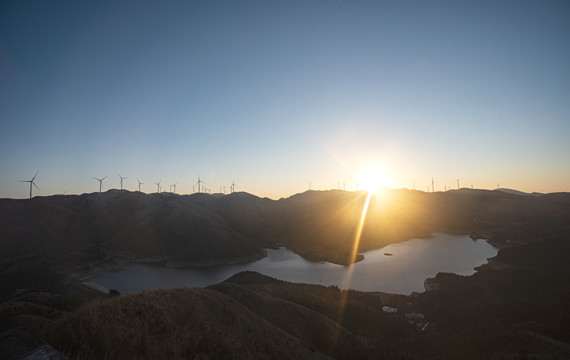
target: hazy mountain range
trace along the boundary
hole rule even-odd
[[[307,258],[345,264],[349,262],[356,230],[360,222],[367,195],[365,192],[327,191],[310,191],[277,201],[258,197],[243,192],[222,196],[212,196],[204,194],[176,195],[171,193],[147,194],[122,190],[110,190],[104,193],[41,197],[23,200],[0,199],[0,256],[6,258],[37,253],[60,255],[95,246],[104,250],[124,254],[140,260],[164,262],[174,266],[191,265],[206,265],[249,261],[265,256],[264,249],[285,246]],[[433,232],[463,233],[484,232],[509,225],[524,224],[529,227],[534,219],[546,217],[553,221],[568,214],[570,194],[562,193],[533,196],[520,196],[503,192],[465,189],[445,192],[429,193],[405,190],[386,190],[371,197],[363,228],[359,252],[415,237],[428,237]]]

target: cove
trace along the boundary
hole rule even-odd
[[[475,272],[474,268],[485,263],[488,258],[496,256],[498,249],[482,240],[474,241],[466,235],[455,235],[436,233],[431,238],[413,239],[389,245],[379,249],[363,253],[364,257],[362,261],[351,266],[346,266],[323,262],[311,262],[285,248],[267,250],[268,256],[264,258],[250,263],[176,269],[167,267],[138,264],[130,264],[123,267],[120,271],[106,274],[91,280],[109,289],[116,289],[124,294],[133,293],[161,288],[184,287],[204,287],[221,282],[239,272],[249,270],[258,272],[284,281],[325,285],[336,285],[343,289],[347,288],[364,291],[381,291],[390,293],[407,294],[424,291],[424,279],[435,276],[439,272],[450,272],[462,275],[470,275]]]

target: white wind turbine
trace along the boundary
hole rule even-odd
[[[138,190],[140,193],[141,189],[141,185],[145,183],[142,183],[137,177],[138,185]]]
[[[39,172],[37,172],[31,180],[27,181],[18,181],[21,182],[29,182],[30,184],[30,190],[29,197],[31,200],[32,196],[32,185],[36,187],[39,191],[39,189],[35,183],[34,181]]]
[[[118,172],[117,174],[120,178],[120,188],[122,191],[123,187],[123,180],[128,178],[126,177],[122,177]]]
[[[201,190],[201,184],[204,184],[203,180],[202,182],[198,173],[198,180],[196,184],[198,185],[198,191],[200,194]]]
[[[106,179],[107,176],[104,177],[100,179],[95,177],[92,177],[100,182],[100,192],[102,192],[102,183],[104,179]]]

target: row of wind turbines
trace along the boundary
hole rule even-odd
[[[198,193],[211,193],[211,189],[203,187],[202,184],[206,184],[201,179],[198,173],[198,181],[193,186],[193,194],[195,191],[195,186],[198,185]],[[94,177],[92,178],[99,181],[99,192],[102,192],[103,181],[108,177],[106,176],[102,178],[98,178]],[[152,183],[157,186],[157,193],[160,193],[162,189],[161,184],[162,179],[157,182]],[[127,177],[124,177],[117,173],[120,179],[120,190],[123,190],[123,180],[128,179]],[[176,193],[176,189],[177,183],[169,185],[169,191],[175,193]],[[235,192],[236,185],[234,180],[230,186],[231,191],[229,192],[231,193]],[[138,191],[141,192],[141,185],[144,185],[146,183],[141,182],[139,178],[137,178],[138,186]],[[225,193],[225,185],[224,188],[224,195]]]
[[[198,173],[198,181],[193,186],[193,194],[195,191],[195,186],[198,185],[198,193],[211,193],[211,189],[203,187],[204,181],[202,181]],[[30,183],[30,188],[29,197],[31,200],[33,193],[33,187],[35,187],[38,191],[39,189],[35,181],[35,180],[39,172],[37,172],[31,180],[21,180],[18,182],[26,182]],[[99,181],[99,192],[102,192],[103,186],[103,181],[109,176],[105,176],[101,178],[93,177],[95,180]],[[128,179],[127,177],[124,177],[117,173],[120,179],[120,190],[123,190],[123,180]],[[176,189],[177,183],[169,185],[169,191],[175,193],[176,193]],[[154,183],[157,187],[157,193],[161,193],[161,180],[157,181],[159,182]],[[235,192],[236,185],[234,179],[230,187],[230,193]],[[138,191],[141,192],[141,185],[145,184],[137,178],[138,184]],[[223,193],[225,194],[226,190],[226,186],[223,186]],[[222,189],[220,186],[220,193]]]

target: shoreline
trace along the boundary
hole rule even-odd
[[[87,273],[76,274],[78,280],[90,282],[108,273],[120,271],[126,266],[132,264],[139,264],[162,268],[181,269],[196,269],[228,265],[245,264],[257,261],[266,257],[269,249],[265,249],[262,257],[257,256],[238,260],[227,260],[192,262],[178,262],[170,261],[165,257],[134,257],[123,254],[112,259],[107,258],[105,261],[101,261],[98,265],[90,264],[91,270]],[[408,295],[432,290],[436,287],[431,285],[430,281],[433,282],[434,276],[428,276],[422,280],[424,289],[418,288],[407,293],[397,291],[393,294]],[[465,276],[471,276],[480,271],[488,268],[494,263],[493,261],[494,257],[487,258],[485,262],[472,268],[472,273]],[[285,246],[281,246],[277,248],[282,248],[292,252],[306,261],[315,262],[309,258],[309,259]],[[465,233],[461,234],[453,234],[434,232],[430,237],[437,237],[439,234],[465,237],[469,235]],[[363,254],[358,254],[364,259],[367,252],[380,251],[393,243],[375,249],[369,250]],[[371,290],[356,290],[360,291],[371,292],[383,291],[385,287]],[[485,239],[487,243],[496,248],[489,239]],[[331,265],[336,263],[328,261]],[[460,274],[464,270],[458,270]],[[429,239],[429,237],[423,238],[420,239]],[[495,263],[495,268],[499,265]],[[315,282],[317,285],[321,283]],[[416,238],[407,240],[414,240]]]

